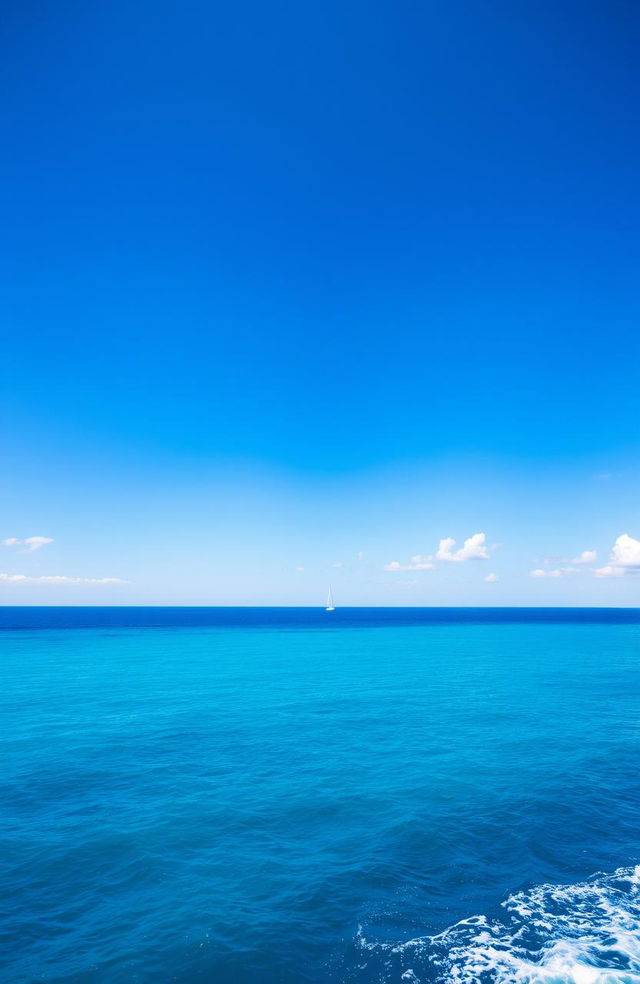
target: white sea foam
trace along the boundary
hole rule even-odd
[[[544,884],[511,896],[502,904],[507,913],[502,921],[477,916],[461,921],[437,935],[421,937],[399,944],[368,941],[360,931],[358,939],[359,947],[371,957],[378,956],[390,967],[389,957],[397,967],[397,973],[387,979],[421,984],[438,981],[442,984],[640,984],[640,867],[619,869],[612,874],[599,874],[584,882],[568,885]]]

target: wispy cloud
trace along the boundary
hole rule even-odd
[[[431,558],[420,555],[413,555],[408,564],[400,564],[397,560],[384,565],[384,570],[389,572],[410,571],[422,571],[435,569],[435,565],[431,562]]]
[[[606,565],[593,571],[593,577],[600,578],[621,577],[628,573],[625,568],[613,565]]]
[[[608,564],[593,571],[594,576],[598,578],[615,577],[621,577],[627,574],[640,573],[640,540],[636,539],[625,533],[617,537],[611,551]]]
[[[444,561],[455,562],[462,562],[474,559],[488,559],[489,555],[486,543],[486,535],[483,533],[476,533],[464,541],[463,546],[457,550],[453,550],[456,543],[455,539],[448,537],[440,540],[438,550],[436,554],[436,559]]]
[[[44,546],[53,542],[54,538],[42,536],[32,536],[22,539],[11,537],[7,538],[2,541],[5,546],[9,547],[24,546],[27,552],[32,552],[40,549]]]
[[[571,573],[575,573],[575,569],[570,567],[563,567],[565,568],[545,569],[538,568],[530,571],[530,577],[538,579],[546,578],[555,579],[561,578]]]
[[[38,583],[61,584],[87,584],[94,585],[125,584],[130,583],[122,578],[104,577],[106,578],[93,578],[75,577],[63,575],[53,575],[31,576],[19,574],[0,573],[0,581],[14,583]]]
[[[53,538],[41,536],[32,536],[27,538],[23,541],[29,552],[30,551],[35,551],[48,544],[54,542]]]
[[[491,572],[484,577],[484,581],[488,583],[495,583],[500,581],[500,576],[496,573]]]
[[[305,567],[303,565],[299,565],[295,567],[295,571],[300,573],[305,571]]]
[[[571,559],[571,564],[589,564],[594,562],[597,558],[597,552],[594,550],[584,550],[578,556]]]

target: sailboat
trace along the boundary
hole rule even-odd
[[[326,605],[326,611],[331,612],[335,610],[335,608],[332,597],[331,587],[329,587],[328,595]]]

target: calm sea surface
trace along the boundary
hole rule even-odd
[[[50,609],[0,608],[1,705],[1,980],[5,982],[281,984],[385,984],[389,982],[640,982],[640,765],[640,610],[339,609],[333,613],[300,609]]]

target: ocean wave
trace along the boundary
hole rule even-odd
[[[432,982],[451,984],[640,984],[640,870],[639,866],[621,868],[610,874],[598,874],[583,882],[566,885],[543,884],[510,896],[502,905],[507,912],[503,919],[475,916],[459,922],[437,935],[420,937],[401,943],[368,941],[360,928],[356,944],[364,961],[380,959],[387,969],[386,980],[417,984]]]

